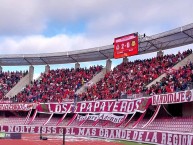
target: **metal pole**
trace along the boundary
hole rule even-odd
[[[65,145],[65,138],[66,128],[63,128],[63,144],[61,145]]]
[[[40,128],[40,140],[42,140],[42,125]]]

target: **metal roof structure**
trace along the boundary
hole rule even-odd
[[[20,54],[4,55],[0,55],[0,66],[12,66],[31,65],[64,64],[69,63],[84,62],[100,60],[111,59],[113,58],[114,48],[113,43],[112,45],[102,46],[103,47],[98,47],[87,49],[73,51],[65,52],[52,53],[32,54]],[[139,37],[139,54],[137,55],[158,51],[173,48],[191,44],[193,43],[193,23],[187,25],[168,31],[154,35],[145,37],[143,36]]]

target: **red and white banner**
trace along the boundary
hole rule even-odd
[[[79,102],[77,103],[75,111],[77,113],[121,113],[132,114],[136,112],[143,112],[148,108],[149,104],[148,104],[151,100],[151,98],[139,98],[141,99],[129,100],[118,100],[120,101],[113,100],[107,100],[97,101]]]
[[[43,112],[58,113],[60,114],[68,112],[81,113],[119,113],[132,114],[135,112],[144,112],[148,107],[151,100],[151,98],[139,98],[141,99],[127,100],[118,100],[120,101],[112,100],[93,101],[81,102],[79,102],[75,104],[73,103],[48,103],[42,104],[44,103],[39,104],[36,108],[38,112]]]
[[[0,104],[0,110],[20,111],[28,111],[32,109],[36,109],[38,112],[47,113],[52,113],[63,114],[68,112],[81,113],[116,113],[131,114],[135,112],[144,112],[148,107],[151,100],[151,98],[138,98],[140,99],[126,100],[118,100],[120,101],[114,100],[108,100],[94,101],[80,102],[76,103],[76,104],[72,102],[54,103],[37,103],[39,104],[33,103],[32,104],[26,103],[16,103],[18,104],[10,103]]]
[[[192,102],[193,100],[193,90],[186,90],[188,91],[184,91],[172,93],[167,94],[153,95],[152,98],[152,105],[165,104],[173,104],[177,103]]]
[[[69,110],[69,108],[70,110],[72,105],[73,107],[73,103],[67,102],[63,103],[42,103],[38,104],[36,108],[38,112],[52,113],[61,114],[67,113]]]
[[[67,127],[65,132],[67,136],[89,137],[93,137],[109,139],[114,139],[130,141],[138,142],[142,143],[146,143],[164,145],[193,145],[193,133],[186,133],[170,132],[150,130],[134,130],[114,128],[94,128],[96,127],[88,128],[90,127],[85,128],[81,127],[81,128],[76,127],[72,128]],[[0,132],[17,133],[35,133],[39,134],[41,129],[41,126],[0,126]],[[63,129],[65,128],[59,127],[42,126],[42,133],[45,134],[63,134]]]
[[[129,56],[132,56],[138,54],[138,34],[136,33],[132,33],[134,34],[131,34],[119,37],[114,39],[114,58],[121,58]]]
[[[32,109],[33,109],[33,108],[35,104],[21,104],[23,103],[15,104],[11,104],[7,103],[9,104],[0,104],[0,110],[7,111],[28,111]]]
[[[181,103],[188,102],[192,102],[193,100],[193,90],[187,90],[185,91],[177,92],[166,94],[154,95],[148,98],[138,98],[130,100],[125,99],[113,100],[105,100],[93,101],[79,102],[75,104],[74,102],[51,103],[37,103],[39,104],[33,103],[19,103],[13,104],[15,103],[0,103],[0,110],[21,111],[28,111],[32,109],[37,109],[38,112],[50,113],[54,113],[63,114],[68,112],[79,113],[117,113],[128,114],[132,114],[136,112],[141,112],[141,113],[145,112],[148,107],[152,102],[152,105],[167,104]]]
[[[125,115],[118,116],[110,113],[104,113],[106,114],[102,113],[101,114],[95,115],[85,115],[87,116],[79,115],[77,117],[78,122],[79,121],[90,120],[95,121],[99,119],[102,120],[110,121],[114,123],[120,123],[125,117]]]

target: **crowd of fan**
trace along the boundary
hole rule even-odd
[[[167,73],[165,78],[164,76],[160,82],[156,82],[156,84],[151,86],[148,90],[148,93],[151,94],[171,93],[174,92],[183,91],[189,88],[193,83],[193,63],[191,62],[190,62],[185,66],[181,67],[177,70],[172,70],[168,72]]]
[[[156,87],[151,87],[151,89],[149,89],[145,86],[161,75],[169,70],[176,64],[179,62],[187,56],[192,53],[192,50],[188,50],[184,52],[176,54],[161,56],[150,59],[141,60],[137,60],[133,62],[128,62],[124,63],[124,62],[116,67],[110,72],[105,75],[104,79],[100,80],[98,83],[87,89],[87,92],[78,95],[84,100],[108,99],[116,98],[116,99],[121,97],[122,96],[128,96],[133,94],[137,94],[144,93],[147,95],[151,94],[152,92],[156,90],[156,93],[165,93],[164,91],[154,88]],[[163,83],[164,87],[162,88],[168,88],[167,84]],[[168,78],[161,80],[164,81]],[[183,89],[178,87],[178,91],[179,89]],[[180,77],[178,81],[182,80],[180,79]]]
[[[176,70],[171,69],[173,66],[192,53],[192,50],[188,50],[184,52],[176,54],[154,57],[156,58],[141,60],[137,60],[133,62],[124,62],[119,65],[105,75],[106,76],[96,84],[92,86],[87,88],[87,91],[81,94],[78,94],[78,97],[82,100],[112,99],[123,97],[131,96],[134,94],[144,94],[148,95],[153,94],[167,93],[184,90],[189,86],[189,83],[193,82],[193,63],[191,62],[185,66]],[[38,80],[34,80],[31,84],[26,86],[23,90],[11,99],[15,102],[61,102],[67,99],[75,99],[75,93],[79,88],[90,80],[98,73],[102,70],[102,66],[93,66],[88,69],[84,68],[72,69],[63,69],[51,70],[47,73],[43,73]],[[17,73],[10,72],[0,73],[0,96],[4,96],[26,73],[16,72]],[[148,88],[145,86],[157,78],[164,73],[168,74],[160,81]]]
[[[4,97],[11,89],[12,88],[18,83],[21,78],[25,76],[28,72],[26,71],[27,72],[18,71],[14,72],[11,72],[7,71],[9,72],[0,72],[0,99],[4,98]]]
[[[77,90],[84,84],[90,80],[98,73],[102,70],[102,66],[93,66],[88,69],[84,68],[80,68],[74,69],[75,68],[69,69],[63,69],[51,70],[46,74],[47,73],[41,74],[41,78],[33,82],[21,91],[18,95],[14,97],[14,101],[17,102],[60,102],[67,99],[74,99],[74,95],[76,91]]]

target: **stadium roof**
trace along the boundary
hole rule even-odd
[[[11,66],[30,65],[36,65],[57,64],[61,64],[70,63],[83,62],[100,60],[111,59],[113,58],[114,48],[113,44],[111,45],[110,45],[81,50],[65,52],[52,53],[32,54],[20,54],[4,55],[0,55],[0,66]],[[140,36],[139,41],[139,55],[142,54],[173,48],[193,43],[193,23],[175,29],[154,35],[143,37],[145,36]]]

